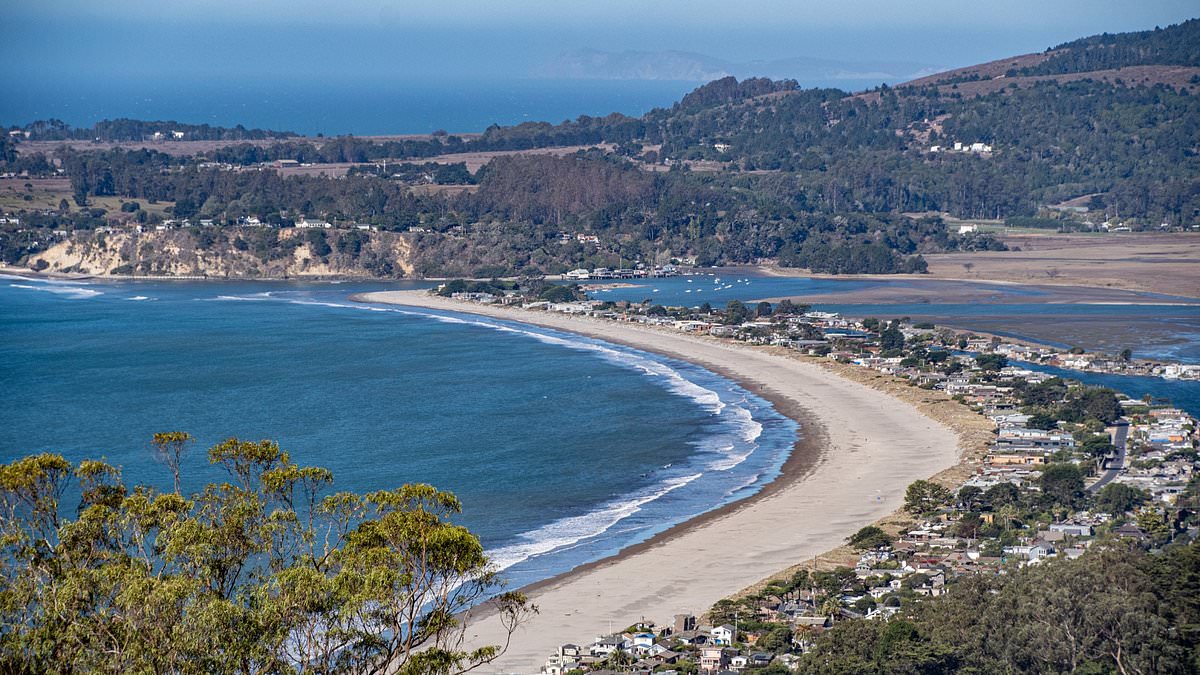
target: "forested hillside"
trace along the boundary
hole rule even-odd
[[[1200,41],[1200,19],[1194,19],[1163,29],[1121,34],[1102,34],[1062,44],[1050,50],[1050,57],[1039,65],[1020,70],[1020,74],[1030,75],[1056,74],[1093,71],[1143,65],[1175,65],[1200,66],[1200,51],[1196,48]]]
[[[847,621],[817,639],[816,648],[802,661],[803,671],[835,674],[948,673],[1194,673],[1200,665],[1197,637],[1200,590],[1200,546],[1192,542],[1155,557],[1138,550],[1111,548],[1090,553],[1077,560],[1059,559],[997,577],[976,576],[963,581],[944,596],[913,604],[912,610],[889,621]]]
[[[96,213],[92,200],[112,198],[168,205],[171,220],[202,219],[228,227],[250,218],[287,228],[303,217],[410,234],[412,259],[401,266],[419,274],[552,273],[578,266],[626,266],[682,260],[705,264],[752,263],[766,258],[827,273],[923,271],[923,252],[1001,248],[987,236],[953,236],[939,219],[900,214],[941,212],[962,218],[1045,218],[1047,207],[1073,200],[1086,205],[1088,222],[1114,219],[1131,228],[1190,227],[1200,224],[1200,30],[1193,20],[1167,29],[1090,38],[1055,47],[1014,72],[981,77],[992,68],[852,95],[835,89],[798,89],[793,81],[724,78],[701,87],[670,108],[656,109],[637,119],[621,115],[490,128],[475,138],[442,134],[410,139],[292,139],[271,131],[186,129],[230,140],[190,157],[154,150],[60,148],[50,157],[22,152],[20,140],[3,139],[1,170],[53,176],[56,161],[70,181],[71,202],[27,216],[25,222],[69,232],[106,219],[155,225],[161,218],[152,212]],[[596,148],[564,156],[501,156],[471,175],[459,156],[590,145]],[[292,175],[275,169],[275,161],[352,164],[349,176]],[[122,137],[171,124],[119,121],[98,124],[87,132]],[[18,255],[10,245],[1,251],[7,261],[23,259],[54,237],[10,236],[0,241],[24,241]],[[1161,67],[1197,74],[1184,83],[1152,82],[1145,69]],[[1119,67],[1140,68],[1141,79],[1125,81],[1111,74]],[[42,134],[76,132],[31,124]],[[1086,68],[1107,68],[1105,77],[1088,78]],[[583,244],[575,235],[595,235],[599,243]]]

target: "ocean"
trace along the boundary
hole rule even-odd
[[[292,82],[268,79],[242,82],[228,79],[165,81],[109,78],[74,82],[67,86],[53,78],[7,85],[0,100],[0,125],[23,125],[36,120],[56,118],[75,126],[88,126],[104,119],[170,120],[193,124],[270,129],[310,135],[358,135],[425,134],[441,129],[453,133],[478,133],[493,124],[512,125],[530,121],[559,122],[585,115],[602,116],[615,112],[637,116],[657,107],[669,107],[701,83],[688,81],[654,81],[509,79],[385,81],[350,81]]]
[[[185,490],[222,477],[204,459],[204,450],[227,437],[277,440],[298,464],[331,468],[338,489],[365,492],[420,481],[457,494],[465,505],[461,522],[477,534],[511,583],[522,586],[611,554],[700,513],[753,493],[777,476],[797,437],[797,425],[736,383],[691,364],[552,330],[464,315],[349,302],[350,293],[423,286],[415,283],[50,282],[0,278],[0,411],[0,463],[43,450],[62,453],[73,461],[101,457],[122,468],[127,482],[169,486],[169,472],[152,458],[147,444],[154,432],[182,429],[198,439],[185,471]]]

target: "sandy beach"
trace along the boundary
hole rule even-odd
[[[456,302],[417,291],[365,293],[356,300],[474,313],[579,333],[691,361],[735,380],[762,395],[801,424],[803,438],[782,476],[757,496],[717,512],[696,518],[630,550],[527,589],[541,612],[518,631],[506,656],[480,671],[492,673],[537,673],[547,657],[563,643],[589,644],[593,638],[644,618],[666,624],[674,613],[702,614],[714,603],[788,567],[841,545],[848,535],[898,509],[909,482],[936,474],[956,464],[961,453],[957,434],[900,399],[835,374],[810,361],[744,345],[610,321]],[[482,617],[469,624],[468,635],[474,645],[502,643],[503,631],[495,618]]]

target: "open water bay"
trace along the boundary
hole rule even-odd
[[[350,293],[415,285],[179,282],[67,283],[0,278],[0,461],[51,450],[74,460],[103,457],[122,468],[127,482],[170,486],[169,472],[148,451],[153,432],[183,429],[198,438],[186,473],[186,490],[221,477],[204,459],[204,450],[225,438],[276,439],[298,464],[331,468],[339,490],[370,491],[421,481],[455,493],[465,502],[462,522],[477,533],[514,585],[536,581],[610,554],[707,510],[749,494],[776,477],[796,438],[796,424],[735,383],[689,364],[568,334],[472,317],[347,302]]]

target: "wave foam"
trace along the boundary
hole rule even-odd
[[[22,289],[46,292],[69,297],[73,299],[83,299],[98,296],[104,294],[100,291],[71,285],[46,285],[40,286],[12,283],[10,287]]]
[[[656,500],[700,478],[703,474],[695,474],[669,480],[652,490],[623,501],[610,502],[589,513],[561,519],[520,535],[524,542],[501,547],[487,553],[498,572],[534,557],[571,546],[585,540],[601,535],[623,520],[640,511],[645,504]]]
[[[246,295],[219,295],[214,298],[210,298],[210,300],[221,301],[267,301],[275,299],[270,291],[269,292],[258,293]]]

